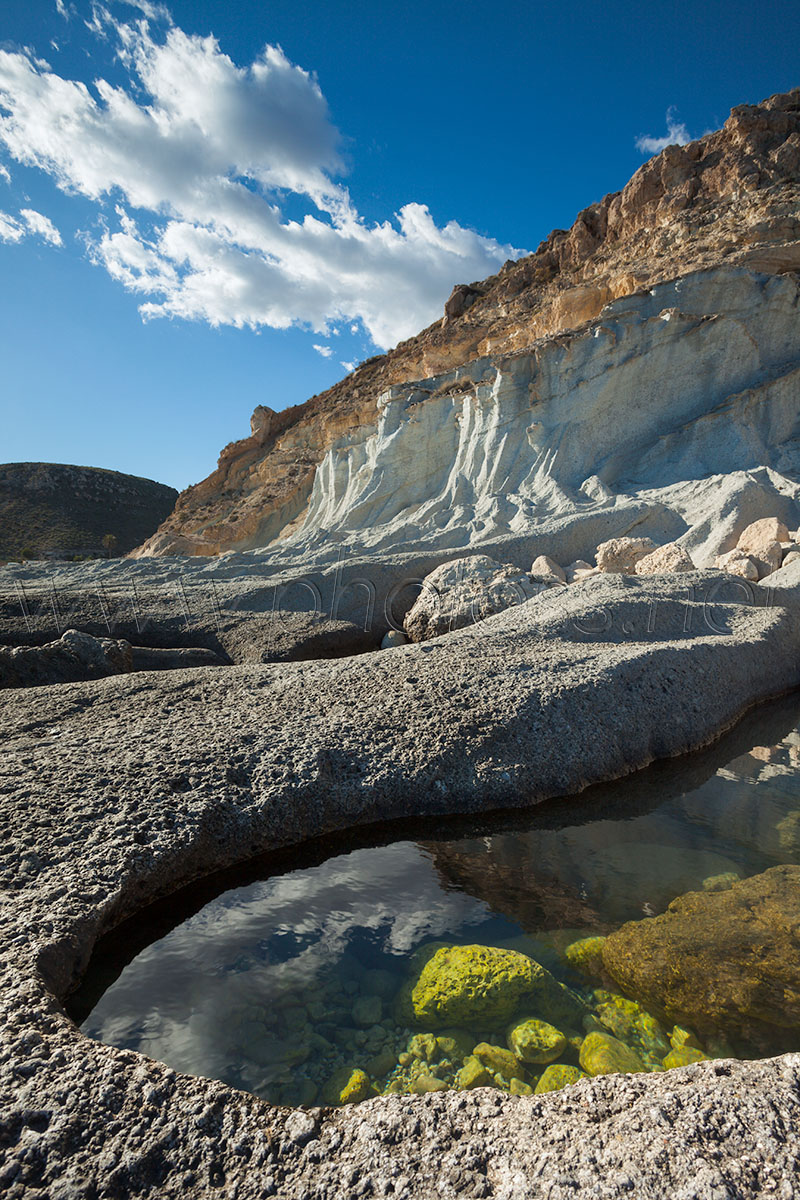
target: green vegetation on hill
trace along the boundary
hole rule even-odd
[[[148,538],[171,512],[178,494],[175,489],[149,480],[99,468],[39,463],[0,464],[0,561],[49,555],[60,557],[121,555],[127,553]]]

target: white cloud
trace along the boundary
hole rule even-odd
[[[39,236],[52,245],[60,246],[64,243],[61,234],[48,217],[34,210],[28,209],[22,209],[20,214],[25,221],[31,233]]]
[[[9,214],[0,211],[0,241],[8,243],[18,242],[25,236],[26,232],[25,226]]]
[[[37,236],[53,245],[63,245],[61,234],[47,217],[37,211],[29,209],[22,209],[20,215],[22,220],[0,211],[0,241],[8,243],[16,243],[28,236]]]
[[[11,181],[11,177],[9,172],[7,168],[0,162],[0,179],[2,179],[9,184]]]
[[[0,141],[17,161],[48,171],[63,190],[87,196],[102,206],[113,199],[118,219],[92,242],[92,257],[127,288],[143,294],[142,315],[204,320],[215,325],[285,328],[298,322],[326,335],[338,321],[364,327],[378,345],[386,348],[436,318],[453,284],[489,275],[518,251],[452,222],[438,227],[424,203],[409,202],[390,220],[371,226],[361,219],[341,182],[340,138],[315,77],[289,61],[279,46],[268,46],[248,67],[238,67],[211,37],[190,36],[174,26],[158,39],[146,21],[118,23],[98,4],[92,21],[118,38],[119,58],[131,77],[128,89],[98,79],[91,86],[64,78],[35,61],[29,52],[0,51]],[[307,210],[302,220],[284,218],[281,205],[287,192],[303,199]],[[159,6],[137,0],[135,7],[157,14]]]
[[[333,352],[332,348],[326,345],[314,344],[313,349],[324,358],[329,358],[332,356]]]
[[[142,12],[145,17],[150,20],[164,22],[169,25],[173,24],[171,13],[165,5],[157,3],[151,3],[150,0],[119,0],[119,2],[131,7],[135,8]]]
[[[354,370],[356,365],[356,361],[350,362],[346,361],[342,361],[340,365],[343,367],[348,374]]]
[[[636,139],[636,147],[641,152],[648,155],[658,154],[669,145],[684,145],[692,140],[685,124],[677,121],[677,110],[672,106],[666,112],[667,132],[665,136],[657,137],[643,134]]]

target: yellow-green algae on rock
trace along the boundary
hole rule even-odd
[[[614,993],[598,988],[593,994],[597,1004],[595,1011],[597,1018],[607,1030],[617,1038],[633,1045],[644,1057],[659,1061],[668,1051],[670,1047],[666,1031],[654,1017],[635,1001]]]
[[[473,1056],[468,1056],[456,1077],[456,1087],[460,1089],[470,1089],[474,1087],[490,1085],[493,1081],[490,1072],[483,1063]]]
[[[324,1095],[325,1102],[340,1105],[345,1105],[355,1103],[367,1098],[371,1093],[371,1085],[369,1077],[362,1068],[343,1068],[334,1075],[326,1087]]]
[[[582,1078],[586,1078],[586,1074],[573,1066],[562,1064],[550,1064],[543,1073],[536,1086],[535,1093],[540,1094],[558,1090],[575,1083]]]
[[[427,959],[417,959],[423,964],[416,979],[412,979],[400,996],[399,1015],[429,1029],[452,1025],[484,1029],[496,1022],[507,1022],[524,1002],[554,1019],[577,1025],[585,1009],[579,998],[534,960],[516,951],[478,945],[438,947]]]
[[[704,1061],[708,1058],[703,1052],[685,1044],[684,1046],[672,1049],[663,1060],[663,1065],[665,1069],[671,1069],[687,1065],[695,1062]]]
[[[648,1070],[644,1063],[634,1050],[612,1035],[599,1032],[590,1032],[582,1043],[579,1057],[580,1065],[586,1073],[592,1076],[616,1073],[636,1073]]]
[[[520,1071],[520,1064],[512,1051],[502,1047],[483,1042],[476,1045],[471,1053],[492,1072],[499,1073],[509,1079],[518,1075]]]
[[[525,1062],[537,1064],[551,1063],[561,1054],[567,1044],[567,1039],[560,1031],[546,1021],[531,1017],[513,1025],[508,1031],[507,1036],[508,1045],[515,1056]]]
[[[605,936],[590,936],[576,941],[567,946],[564,951],[564,958],[573,969],[581,974],[592,977],[601,977],[603,973],[602,952]]]

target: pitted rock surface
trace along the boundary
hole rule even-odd
[[[756,701],[800,684],[800,607],[793,572],[786,568],[786,590],[756,587],[748,600],[740,582],[710,572],[646,578],[607,577],[534,599],[437,641],[355,658],[131,675],[30,690],[7,690],[0,698],[5,749],[0,765],[4,901],[0,910],[0,1122],[0,1187],[11,1200],[84,1197],[352,1197],[618,1197],[698,1198],[792,1196],[800,1191],[795,1132],[800,1115],[800,1058],[699,1063],[664,1075],[600,1077],[548,1095],[516,1098],[488,1090],[378,1099],[343,1109],[285,1110],[210,1080],[187,1077],[142,1056],[88,1041],[65,1015],[59,1001],[81,975],[98,935],[148,902],[203,874],[269,848],[384,818],[529,805],[706,743]]]

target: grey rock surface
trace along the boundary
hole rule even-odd
[[[775,589],[707,571],[645,578],[607,576],[536,598],[433,642],[333,661],[276,663],[130,675],[0,694],[4,750],[0,763],[1,873],[5,899],[0,907],[0,1188],[10,1200],[83,1197],[351,1197],[657,1197],[665,1200],[800,1195],[795,1129],[800,1115],[800,1057],[703,1063],[660,1075],[602,1077],[547,1096],[513,1097],[486,1090],[379,1099],[342,1110],[281,1110],[213,1081],[183,1076],[156,1061],[86,1040],[64,1013],[60,1001],[77,981],[101,932],[183,883],[260,851],[387,818],[530,805],[709,742],[752,704],[800,684],[800,600],[793,563]]]
[[[79,631],[68,630],[56,641],[40,646],[0,647],[0,688],[14,688],[72,682],[128,672],[133,669],[132,646],[123,639],[97,638]]]

